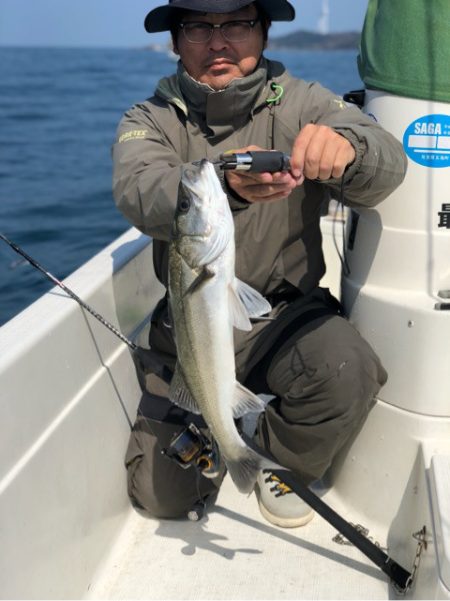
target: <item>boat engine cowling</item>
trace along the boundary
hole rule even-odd
[[[406,4],[413,14],[404,15],[400,24],[391,13],[406,3],[377,0],[377,12],[368,9],[358,61],[361,76],[366,85],[364,111],[402,142],[409,161],[407,176],[401,186],[376,208],[352,210],[347,223],[346,257],[351,272],[342,279],[342,299],[351,320],[379,354],[390,375],[378,398],[403,409],[432,416],[450,416],[450,79],[450,41],[446,32],[450,18],[450,3],[432,3],[421,0]],[[432,15],[434,21],[445,24],[442,35],[435,29],[427,29],[428,10],[446,10],[446,15]]]

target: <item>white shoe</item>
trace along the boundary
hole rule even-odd
[[[308,504],[306,503],[275,475],[270,472],[264,472],[260,471],[258,475],[255,490],[258,500],[260,510],[265,519],[275,525],[285,528],[299,527],[308,523],[314,517],[314,512]]]

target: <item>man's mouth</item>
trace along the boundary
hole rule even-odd
[[[224,58],[219,58],[211,60],[207,63],[207,67],[221,67],[234,64],[234,63],[235,62],[230,59]]]

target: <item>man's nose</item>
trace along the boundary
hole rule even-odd
[[[209,44],[210,48],[216,50],[220,50],[228,46],[228,42],[227,41],[224,37],[220,28],[214,28],[213,31],[211,39],[210,38]]]

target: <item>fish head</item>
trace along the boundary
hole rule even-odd
[[[214,261],[224,250],[234,235],[234,226],[227,196],[223,190],[213,165],[205,159],[197,165],[191,165],[183,170],[179,192],[178,201],[172,231],[172,240],[176,245],[178,251],[192,268],[202,267]]]

